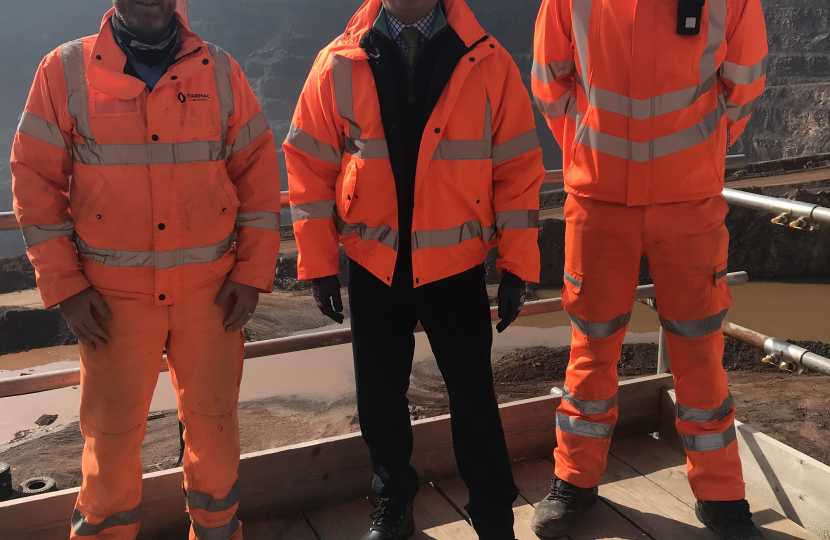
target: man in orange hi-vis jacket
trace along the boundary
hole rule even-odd
[[[746,501],[734,425],[734,407],[722,361],[724,340],[720,327],[732,300],[726,279],[729,236],[724,221],[728,208],[722,196],[725,156],[730,141],[738,138],[764,88],[767,57],[765,25],[760,0],[544,0],[537,22],[532,82],[534,96],[564,153],[566,201],[566,261],[562,299],[573,323],[572,351],[562,402],[558,412],[555,478],[549,496],[537,507],[533,528],[543,538],[563,535],[574,516],[595,502],[617,416],[617,363],[633,305],[641,256],[648,256],[662,324],[665,329],[677,393],[677,426],[685,444],[690,485],[698,501],[696,510],[701,521],[728,540],[760,539]]]
[[[237,472],[240,448],[236,407],[242,370],[244,337],[241,330],[255,310],[259,294],[272,288],[279,244],[280,187],[276,149],[271,130],[240,68],[227,53],[199,38],[175,12],[175,0],[115,0],[97,35],[66,43],[45,57],[40,66],[15,137],[11,161],[15,207],[45,307],[59,306],[80,342],[81,366],[80,426],[84,436],[83,483],[71,521],[71,538],[131,540],[138,535],[142,472],[139,451],[164,349],[185,428],[184,487],[192,524],[190,539],[223,540],[243,538],[236,514],[238,499]]]
[[[514,540],[512,504],[518,493],[514,484],[493,386],[491,363],[492,330],[483,264],[489,250],[498,245],[498,269],[503,276],[499,292],[500,332],[514,321],[522,307],[526,281],[538,282],[540,270],[538,244],[539,188],[545,173],[529,97],[511,55],[479,25],[464,0],[366,0],[342,35],[320,53],[303,90],[285,146],[292,212],[299,253],[298,278],[312,281],[315,299],[325,314],[342,323],[338,252],[341,241],[349,258],[349,291],[359,418],[375,474],[373,487],[382,497],[366,540],[402,540],[414,534],[413,502],[419,486],[418,475],[410,463],[413,442],[407,397],[415,343],[413,332],[419,322],[423,325],[447,385],[453,418],[454,448],[462,478],[470,489],[469,516],[483,540]]]

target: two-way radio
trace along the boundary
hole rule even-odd
[[[679,0],[678,5],[678,10],[677,33],[681,35],[698,35],[700,31],[703,8],[705,4],[705,0]]]

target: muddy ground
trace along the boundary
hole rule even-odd
[[[737,419],[825,463],[830,464],[830,382],[825,376],[781,373],[760,362],[761,353],[750,347],[728,339],[724,365],[730,373],[731,388],[737,403]],[[329,403],[317,401],[279,398],[241,403],[239,411],[243,454],[358,431],[359,421],[353,394]],[[15,485],[27,478],[44,475],[54,477],[61,489],[81,485],[80,464],[83,441],[76,422],[61,430],[33,440],[19,442],[0,453],[0,461],[10,462]],[[548,394],[553,386],[562,387],[568,356],[568,348],[532,347],[494,355],[493,363],[495,387],[499,402],[504,403]],[[413,418],[427,418],[449,413],[446,390],[434,361],[417,362],[412,376],[409,397]],[[179,452],[176,412],[168,411],[163,417],[150,420],[142,451],[145,473],[175,467]],[[652,344],[625,345],[618,371],[621,379],[653,374],[658,347]],[[830,355],[830,344],[808,342],[799,344],[819,354]]]

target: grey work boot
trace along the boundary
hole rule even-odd
[[[752,515],[747,501],[744,499],[736,501],[697,501],[695,511],[700,522],[720,536],[724,540],[764,540],[764,536],[752,521]]]
[[[598,487],[588,488],[580,488],[554,476],[549,494],[537,505],[531,525],[533,532],[539,537],[544,539],[551,538],[556,538],[566,535],[573,520],[585,510],[597,502],[598,498]]]

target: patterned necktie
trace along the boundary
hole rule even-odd
[[[407,62],[410,69],[414,68],[415,61],[421,49],[420,42],[420,31],[414,27],[409,27],[402,29],[399,35],[408,46]]]

